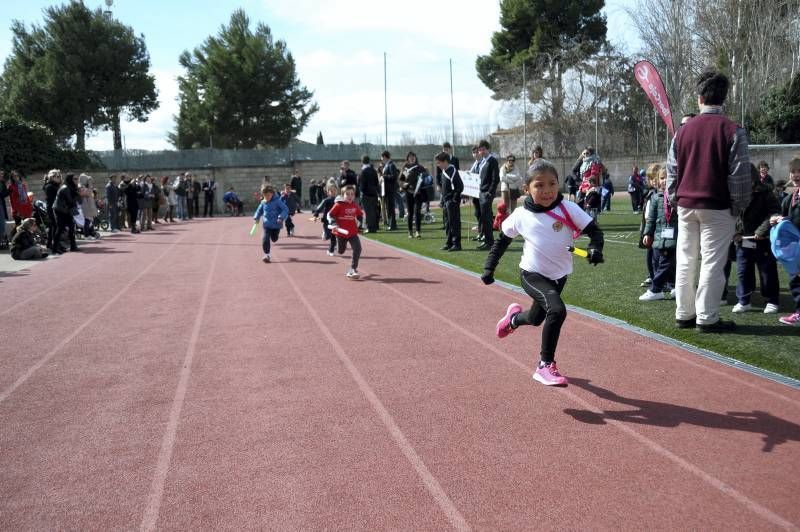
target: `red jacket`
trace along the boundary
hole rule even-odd
[[[12,209],[12,213],[24,219],[32,216],[32,204],[28,197],[27,188],[23,182],[9,182],[10,201]]]
[[[502,223],[509,215],[505,202],[500,202],[497,207],[497,212],[493,221],[493,226],[492,226],[494,230],[501,230]]]
[[[327,217],[339,228],[345,230],[348,234],[344,234],[334,231],[337,237],[348,239],[358,235],[358,227],[357,218],[363,217],[363,210],[354,202],[347,202],[337,198],[336,202],[329,212]]]

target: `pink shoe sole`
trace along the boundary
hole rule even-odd
[[[512,315],[522,312],[522,308],[518,303],[513,303],[509,305],[505,314],[498,322],[496,328],[496,334],[498,338],[504,338],[514,331],[510,326]]]

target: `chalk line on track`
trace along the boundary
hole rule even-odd
[[[799,381],[730,358],[723,355],[652,332],[617,319],[608,317],[573,305],[568,305],[568,309],[596,321],[607,323],[666,346],[676,347],[685,352],[669,352],[671,357],[694,367],[700,367],[739,384],[755,389],[796,405],[800,405],[798,401],[772,390],[765,389],[754,383],[738,377],[730,372],[700,364],[692,355],[697,355],[708,360],[796,389],[800,389]],[[437,266],[451,277],[470,280],[478,287],[485,288],[478,274],[443,261],[425,256],[375,240],[370,239],[369,241],[403,254],[407,255],[430,268]],[[492,289],[498,295],[511,291],[528,297],[520,287],[501,281],[497,281]]]
[[[198,313],[193,326],[187,350],[181,369],[178,383],[172,405],[167,426],[159,453],[155,473],[140,527],[140,531],[151,531],[155,529],[158,519],[163,496],[166,479],[174,448],[178,427],[191,373],[192,364],[204,317],[220,247],[218,244],[215,249],[199,306]],[[221,243],[225,232],[221,230],[217,244]]]
[[[300,289],[281,263],[279,267],[287,280],[307,309],[320,330],[334,349],[337,356],[348,371],[404,455],[415,470],[430,494],[442,510],[454,528],[460,531],[469,531],[471,527],[417,453],[385,406],[327,327],[322,320],[316,310],[300,290]]]
[[[618,420],[608,419],[607,422],[651,449],[657,453],[718,490],[734,499],[748,509],[765,520],[786,530],[799,530],[796,525],[749,498],[731,486],[657,443]],[[435,310],[389,285],[381,284],[388,290],[419,307],[480,344],[490,351],[530,374],[534,369],[518,361],[482,338]],[[596,414],[602,415],[602,411],[567,388],[558,390],[586,409]]]
[[[6,400],[17,388],[23,384],[36,372],[91,323],[105,312],[110,307],[126,292],[138,281],[144,276],[174,248],[187,235],[183,235],[171,245],[128,283],[113,297],[103,305],[82,324],[75,329],[72,333],[65,338],[21,376],[10,386],[0,393],[0,403]]]

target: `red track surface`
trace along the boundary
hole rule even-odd
[[[326,257],[317,226],[300,217],[295,239],[282,238],[273,249],[273,264],[261,264],[259,238],[248,238],[248,218],[201,220],[134,237],[121,234],[33,268],[26,274],[0,278],[0,529],[487,529],[799,529],[800,521],[800,392],[573,313],[567,319],[559,348],[559,365],[572,384],[564,389],[547,388],[531,380],[540,329],[525,328],[501,342],[494,337],[494,324],[512,299],[529,304],[517,294],[367,241],[357,283],[344,278],[350,257]]]

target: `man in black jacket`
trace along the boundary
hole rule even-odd
[[[382,171],[384,204],[383,207],[385,209],[389,230],[397,230],[395,207],[395,198],[397,194],[399,171],[391,158],[390,152],[384,150],[381,155],[383,167]]]
[[[340,168],[339,188],[342,189],[346,186],[353,185],[351,186],[357,187],[357,176],[353,170],[349,166],[349,161],[341,161]]]
[[[494,242],[494,238],[492,230],[492,223],[493,215],[492,206],[493,202],[499,182],[499,164],[494,155],[490,151],[491,147],[487,140],[481,140],[478,146],[478,152],[480,159],[479,167],[480,183],[480,195],[479,199],[480,207],[480,229],[483,241],[477,248],[483,250],[490,249]]]
[[[294,192],[297,199],[298,206],[297,207],[297,212],[300,213],[303,205],[302,198],[302,179],[296,172],[291,176],[290,183],[290,187]]]
[[[369,156],[365,155],[361,158],[362,168],[358,178],[358,189],[360,193],[362,205],[365,212],[365,216],[367,228],[367,232],[377,232],[379,224],[378,213],[379,180],[378,175],[371,163]]]

